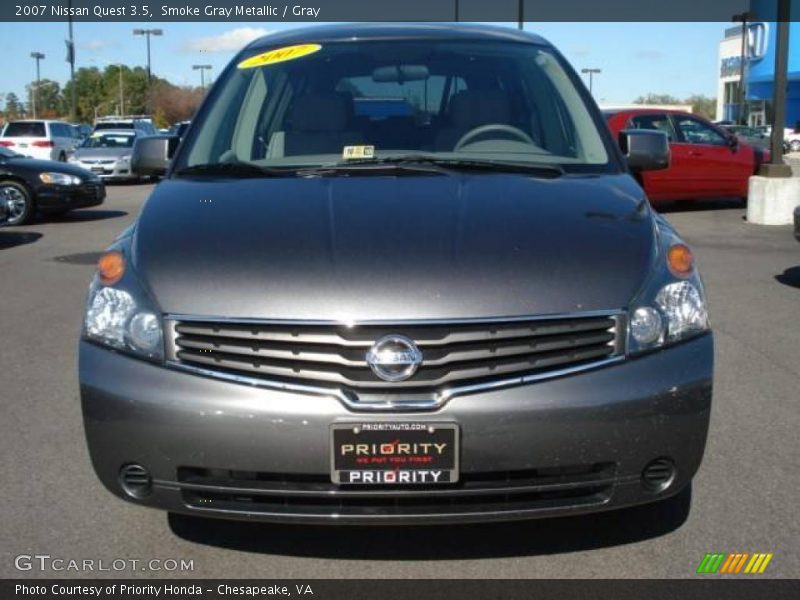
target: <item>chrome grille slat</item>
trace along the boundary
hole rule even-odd
[[[595,317],[578,320],[531,321],[529,325],[521,325],[517,322],[473,324],[449,331],[445,328],[420,325],[377,326],[369,325],[354,327],[343,325],[317,325],[299,326],[189,322],[178,322],[175,327],[177,335],[193,335],[289,343],[295,344],[332,345],[369,348],[380,336],[397,332],[399,326],[408,333],[420,348],[470,342],[480,342],[563,334],[597,330],[607,331],[616,325],[612,317]]]
[[[177,342],[180,348],[212,354],[219,353],[269,359],[315,362],[354,367],[368,368],[365,350],[358,348],[342,348],[337,346],[315,345],[293,346],[282,342],[246,341],[239,338],[218,338],[207,336],[179,336]],[[578,335],[573,334],[522,339],[501,340],[486,344],[473,342],[427,349],[424,363],[431,366],[476,360],[486,360],[517,355],[536,353],[613,342],[616,336],[607,330],[590,334]]]
[[[178,364],[198,367],[227,376],[237,373],[281,384],[318,385],[320,390],[330,390],[352,395],[376,393],[403,394],[440,396],[452,386],[491,385],[493,381],[505,381],[532,376],[539,378],[566,368],[584,368],[620,356],[624,348],[624,320],[615,314],[592,314],[548,318],[538,317],[491,321],[376,323],[349,325],[334,323],[205,321],[194,318],[173,321],[168,358]],[[388,334],[407,336],[419,345],[424,359],[414,375],[404,381],[384,381],[372,372],[366,361],[366,352],[376,340]]]

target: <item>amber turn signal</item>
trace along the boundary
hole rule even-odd
[[[103,253],[97,263],[98,271],[98,276],[101,283],[105,285],[112,285],[118,282],[123,276],[125,269],[125,263],[123,255],[120,252],[114,251]]]
[[[668,267],[673,274],[679,277],[688,277],[693,271],[694,260],[693,255],[689,247],[683,244],[675,244],[670,247],[668,251],[667,258]]]

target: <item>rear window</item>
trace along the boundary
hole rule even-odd
[[[3,134],[4,137],[46,137],[45,123],[40,121],[34,122],[14,122],[7,124]]]
[[[101,122],[96,124],[94,128],[96,130],[126,129],[134,129],[134,124],[129,121],[109,121],[107,122]]]

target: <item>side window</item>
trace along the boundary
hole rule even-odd
[[[671,122],[666,114],[648,114],[644,115],[637,115],[630,120],[634,129],[647,129],[661,131],[667,134],[669,141],[675,141],[677,138]]]
[[[694,144],[715,145],[724,146],[728,143],[723,135],[713,128],[698,120],[690,117],[677,117],[677,126],[681,132],[686,143]]]

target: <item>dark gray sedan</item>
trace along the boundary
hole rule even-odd
[[[700,465],[708,432],[713,376],[713,347],[703,286],[691,251],[669,224],[652,210],[633,174],[669,166],[667,135],[647,130],[624,131],[614,140],[587,90],[561,55],[543,39],[511,28],[427,26],[333,26],[273,34],[246,47],[217,80],[174,154],[175,137],[138,139],[132,155],[133,169],[150,176],[169,170],[145,204],[137,221],[103,254],[89,291],[80,346],[79,379],[88,448],[98,477],[113,494],[140,505],[211,517],[310,523],[428,523],[503,520],[599,511],[666,499],[687,487]]]

